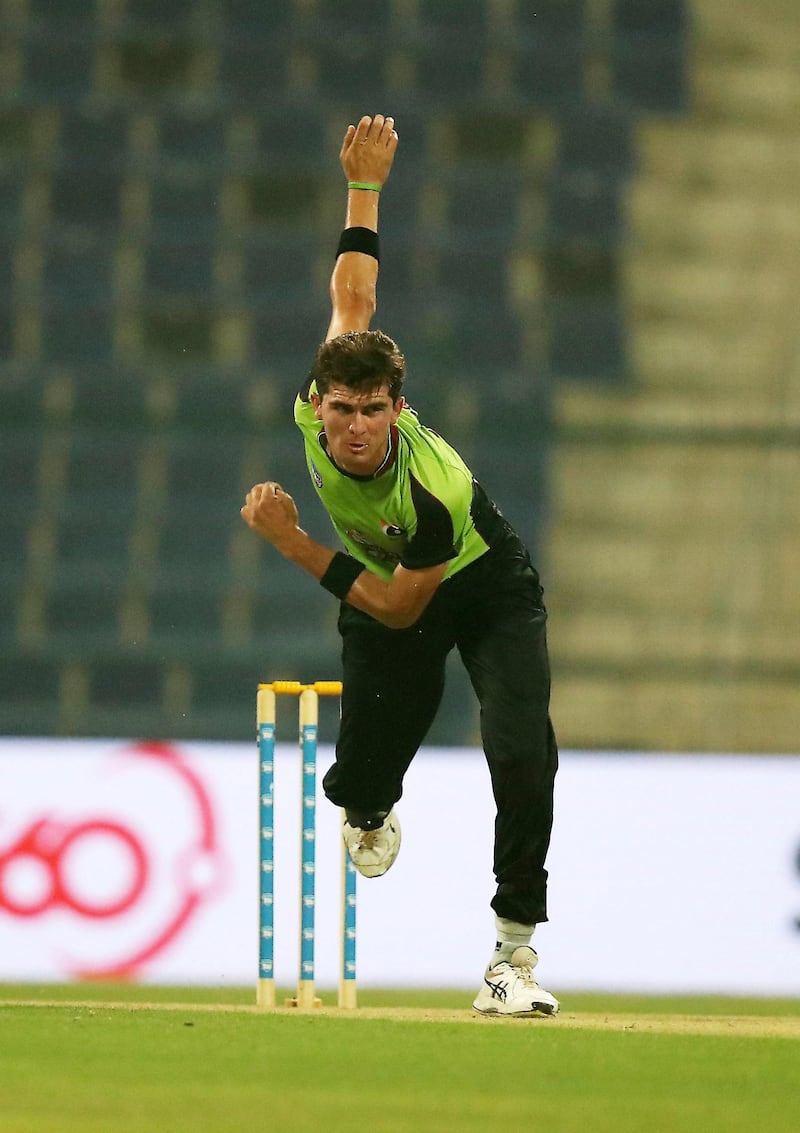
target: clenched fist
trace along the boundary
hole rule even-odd
[[[266,540],[277,547],[298,527],[299,514],[293,498],[284,491],[280,485],[274,482],[266,482],[254,486],[247,495],[245,503],[241,510],[242,517],[249,526]]]

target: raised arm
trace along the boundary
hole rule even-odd
[[[340,161],[348,183],[348,193],[343,240],[347,245],[363,243],[363,238],[369,239],[369,235],[357,233],[360,228],[377,235],[380,191],[390,172],[398,142],[393,118],[377,115],[362,117],[357,126],[349,125],[340,150]],[[376,308],[376,288],[378,272],[378,259],[373,254],[356,250],[343,252],[337,256],[330,283],[332,314],[326,340],[350,331],[367,331]],[[355,185],[372,187],[358,189]]]
[[[408,628],[419,619],[446,572],[447,563],[413,570],[398,565],[388,583],[365,567],[351,571],[352,560],[316,542],[300,527],[297,509],[291,497],[275,481],[255,485],[247,495],[241,514],[246,523],[285,557],[323,583],[333,593],[392,629]],[[348,202],[342,244],[350,248],[361,246],[369,250],[340,250],[331,278],[332,316],[326,340],[351,331],[367,331],[376,307],[378,206],[379,192],[391,169],[398,141],[392,117],[362,117],[357,127],[348,127],[339,157],[348,182]],[[334,560],[349,559],[344,584],[326,584]],[[371,188],[352,187],[352,183],[375,186]]]

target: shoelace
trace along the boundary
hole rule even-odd
[[[514,971],[526,986],[534,987],[538,987],[534,975],[534,967],[528,963],[521,965],[512,965]]]

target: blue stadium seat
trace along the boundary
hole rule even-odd
[[[173,240],[186,239],[190,242],[197,242],[216,234],[219,224],[219,211],[220,179],[216,173],[176,171],[158,171],[153,177],[150,184],[150,231],[155,238]]]
[[[20,426],[31,426],[37,429],[43,419],[45,411],[43,401],[45,378],[44,372],[36,366],[4,366],[3,377],[0,381],[0,442],[0,469],[4,468],[2,461],[2,449],[16,436],[14,429]],[[30,448],[35,453],[37,446],[33,443],[37,438],[35,432],[30,440],[26,437],[22,442],[23,448]],[[2,482],[5,488],[7,482],[3,477]]]
[[[110,654],[99,659],[91,666],[90,697],[93,704],[102,708],[117,708],[134,706],[151,711],[162,702],[163,666],[160,661],[147,657],[128,657],[118,654]]]
[[[559,243],[553,242],[544,249],[542,260],[545,295],[555,299],[590,298],[607,299],[618,296],[620,285],[620,267],[618,250],[583,241]]]
[[[0,298],[0,360],[11,360],[14,350],[14,314],[10,301]]]
[[[95,428],[74,428],[71,434],[70,456],[65,485],[67,497],[87,508],[92,507],[100,509],[112,508],[134,513],[137,501],[140,465],[144,449],[144,438],[134,433],[112,430],[99,426]]]
[[[95,169],[118,172],[125,168],[128,156],[128,113],[118,108],[107,108],[67,106],[61,111],[58,148],[59,152],[59,162],[63,167],[80,171],[88,178]]]
[[[82,169],[74,168],[54,171],[51,184],[51,204],[53,219],[56,224],[78,226],[100,230],[106,230],[118,227],[121,217],[121,202],[122,180],[120,173],[109,169],[94,170],[89,177]]]
[[[688,40],[690,29],[690,17],[686,0],[615,0],[612,8],[610,58],[613,96],[623,104],[637,110],[670,113],[686,110],[689,96],[688,65]]]
[[[0,423],[0,483],[3,489],[3,498],[7,502],[18,496],[30,502],[30,493],[36,482],[37,470],[42,434],[37,424],[21,428],[9,428],[7,420],[3,419]]]
[[[46,653],[30,653],[14,650],[0,654],[0,687],[2,694],[0,701],[0,730],[3,734],[38,736],[56,734],[58,726],[58,707],[61,666],[60,660]]]
[[[320,258],[320,245],[315,233],[291,235],[277,231],[272,233],[259,234],[244,241],[241,249],[242,261],[242,289],[244,302],[259,309],[263,304],[277,301],[284,303],[294,295],[301,303],[305,303],[317,293],[327,289],[327,280],[317,280],[317,269]],[[333,265],[332,251],[326,266],[329,273]]]
[[[302,302],[277,303],[257,312],[253,326],[253,358],[270,366],[280,366],[288,362],[295,370],[290,380],[296,390],[307,372],[315,350],[324,337],[330,317],[330,306],[325,295]]]
[[[0,502],[0,520],[2,535],[0,535],[0,594],[7,594],[25,579],[28,568],[29,533],[32,519],[30,502],[31,484],[26,494],[28,498],[27,503],[22,493],[18,491],[12,494],[7,492],[4,485],[4,495]],[[12,623],[15,619],[14,606],[7,606]],[[4,436],[0,433],[0,444],[5,440]],[[6,632],[10,632],[10,626],[5,626]]]
[[[537,0],[537,3],[520,2],[515,5],[513,26],[510,36],[504,36],[503,51],[508,54],[512,69],[514,97],[523,105],[548,109],[569,105],[582,100],[584,96],[583,68],[586,37],[586,0]]]
[[[613,245],[622,238],[623,230],[621,207],[621,185],[618,178],[603,177],[589,170],[557,173],[551,176],[549,183],[549,207],[548,230],[550,237],[558,241],[585,240]]]
[[[213,290],[213,250],[209,243],[191,243],[186,240],[176,243],[161,238],[149,243],[145,249],[145,285],[148,304],[178,298],[210,302]]]
[[[269,561],[271,568],[254,596],[251,619],[254,642],[264,643],[270,650],[277,647],[292,653],[297,651],[307,654],[313,650],[319,650],[324,638],[325,630],[333,631],[335,627],[336,607],[321,588],[308,585],[308,581],[296,572],[285,571],[283,562],[272,556]]]
[[[385,329],[398,343],[417,376],[417,386],[425,387],[424,372],[429,368],[440,382],[441,373],[466,369],[493,370],[518,366],[522,361],[522,326],[508,306],[492,303],[488,297],[465,297],[454,295],[440,287],[428,302],[409,306],[386,318]],[[425,404],[432,400],[425,392]]]
[[[106,587],[120,589],[126,578],[129,560],[129,542],[136,516],[126,510],[109,508],[103,510],[71,497],[63,503],[58,513],[56,578],[60,584],[67,587],[82,586],[88,588],[95,586],[102,590]]]
[[[164,34],[185,33],[190,29],[197,6],[195,0],[169,0],[168,4],[160,0],[126,0],[125,11],[125,23],[146,32]]]
[[[223,37],[245,41],[249,40],[264,41],[272,38],[285,40],[292,26],[295,14],[295,5],[293,0],[272,0],[268,3],[261,3],[256,0],[220,0],[219,7]]]
[[[493,438],[476,437],[462,446],[461,450],[472,472],[525,542],[531,553],[534,563],[538,563],[538,545],[545,526],[547,501],[547,470],[549,453],[547,444],[536,432],[533,414],[527,415],[518,410],[516,414],[530,425],[530,431],[520,433],[512,431],[504,435],[500,429]],[[547,415],[547,402],[540,400],[532,401],[521,396],[520,405],[534,405],[537,414]]]
[[[257,654],[243,655],[207,654],[192,661],[192,691],[191,710],[184,727],[203,739],[225,738],[252,741],[254,710],[257,683],[278,677],[289,679],[314,679],[309,675],[319,670],[320,650],[302,652],[289,637],[263,639]],[[279,717],[278,735],[285,740],[297,740],[297,722],[296,713],[293,726],[286,727],[285,717],[290,713]],[[338,677],[338,666],[330,679]],[[323,702],[333,698],[322,697]]]
[[[636,164],[635,139],[631,113],[625,109],[605,101],[592,101],[561,112],[559,116],[560,135],[558,165],[561,170],[588,170],[610,177],[625,178],[634,172]]]
[[[174,581],[159,578],[156,588],[150,595],[148,605],[150,620],[150,644],[155,648],[180,654],[188,649],[214,650],[220,647],[220,629],[222,602],[222,592],[220,588],[207,580],[203,581],[199,571],[189,583],[185,577]]]
[[[319,519],[318,529],[323,532],[322,539],[330,539],[330,524],[320,507],[315,495],[305,462],[302,440],[293,422],[292,412],[296,387],[291,393],[287,384],[286,395],[280,405],[282,411],[280,424],[264,431],[261,437],[257,475],[257,481],[274,480],[283,483],[295,498],[308,523],[312,525]],[[253,484],[245,483],[243,489],[249,490]],[[301,371],[301,379],[305,376]]]
[[[207,174],[210,170],[227,167],[226,136],[229,116],[217,108],[206,110],[174,106],[167,106],[159,113],[157,121],[158,131],[158,163],[162,169],[190,170]]]
[[[488,35],[489,23],[488,0],[460,0],[456,5],[450,0],[418,0],[417,15],[421,35],[440,43],[452,42],[454,39],[462,42],[467,38],[479,45],[484,46]]]
[[[13,320],[12,301],[16,279],[15,261],[14,263],[16,226],[12,220],[17,208],[19,189],[9,180],[4,182],[0,172],[0,358],[11,354],[12,324]]]
[[[277,35],[266,38],[257,37],[238,40],[224,40],[220,46],[220,62],[218,84],[218,94],[229,107],[245,109],[250,112],[268,108],[277,97],[285,97],[288,89],[288,76],[289,54],[286,44]]]
[[[9,581],[0,561],[0,578],[2,582],[0,589],[0,656],[9,647],[13,648],[16,636],[16,621],[20,598],[18,581]],[[2,719],[2,702],[0,698],[0,719]]]
[[[515,7],[515,35],[531,38],[580,38],[585,31],[587,0],[538,0],[534,3],[523,0],[517,0]]]
[[[612,297],[607,299],[583,299],[561,300],[548,304],[551,330],[549,364],[554,375],[570,379],[622,381],[627,376],[626,339],[624,313],[619,303]]]
[[[313,54],[317,75],[317,97],[325,101],[334,100],[340,108],[343,120],[357,121],[363,112],[370,113],[386,105],[392,96],[387,93],[385,46],[374,42],[370,37],[357,34],[340,35],[322,39],[314,45]]]
[[[113,313],[109,302],[76,303],[69,301],[51,300],[42,306],[41,346],[41,356],[47,363],[62,364],[92,363],[104,359],[110,360],[113,354],[114,339],[113,332]]]
[[[39,146],[42,140],[38,128],[38,118],[35,108],[24,104],[18,99],[13,97],[9,99],[2,86],[4,79],[0,76],[0,155],[2,159],[1,169],[6,175],[14,171],[19,174],[25,171],[35,148]]]
[[[94,365],[81,365],[72,371],[72,421],[76,427],[92,427],[121,430],[128,432],[152,427],[159,422],[148,405],[146,384],[142,373],[128,372],[119,366],[110,367],[106,364]]]
[[[85,36],[93,31],[97,22],[97,0],[27,0],[28,25],[39,32],[48,34],[54,39],[65,33],[79,34]]]
[[[493,452],[522,462],[529,455],[534,465],[538,464],[552,437],[551,400],[552,385],[549,375],[541,368],[532,365],[528,368],[477,373],[472,395],[475,399],[479,424],[474,433],[472,448],[476,453],[489,454]]]
[[[507,306],[499,303],[494,304],[477,301],[459,304],[455,310],[452,325],[452,339],[455,365],[460,368],[485,369],[491,371],[512,369],[524,365],[523,338],[521,320]]]
[[[11,237],[0,234],[0,302],[9,302],[14,289],[16,275],[14,264],[15,245]]]
[[[113,292],[114,268],[114,247],[107,236],[88,229],[57,229],[48,234],[44,244],[44,256],[42,276],[45,299],[61,306],[78,308],[85,304],[104,306]]]
[[[509,247],[517,233],[519,196],[524,184],[523,175],[514,167],[496,168],[492,164],[479,167],[460,167],[443,173],[441,181],[448,197],[448,218],[450,230],[459,233],[465,241],[486,240],[493,242],[497,251],[498,244]]]
[[[170,99],[205,97],[209,92],[196,78],[197,54],[207,50],[189,34],[181,32],[149,32],[122,28],[110,43],[114,51],[116,76],[123,95],[131,101],[141,101],[148,105],[159,107]]]
[[[294,163],[301,162],[303,167],[325,168],[328,159],[327,110],[323,107],[310,108],[308,113],[304,113],[302,128],[298,128],[296,104],[286,100],[279,100],[267,106],[254,108],[254,116],[257,134],[255,162],[269,171],[272,167],[285,168],[288,162]]]
[[[472,242],[465,235],[458,242],[452,241],[439,252],[438,286],[445,293],[492,305],[507,306],[509,301],[509,259],[491,242]]]
[[[482,371],[476,372],[472,396],[476,402],[478,426],[475,431],[472,447],[475,452],[490,452],[495,448],[519,459],[524,459],[529,454],[535,463],[552,438],[552,423],[550,409],[552,386],[549,374],[532,364],[526,367],[509,370]]]
[[[212,304],[180,296],[168,301],[162,297],[161,301],[154,297],[151,302],[145,302],[138,311],[140,346],[142,358],[157,366],[183,367],[207,364],[213,354],[216,311]]]
[[[396,341],[417,375],[430,362],[451,364],[453,355],[453,312],[458,299],[449,299],[440,287],[398,291],[384,287],[380,293],[382,297],[373,325],[383,330]]]
[[[6,239],[16,239],[18,232],[23,188],[24,184],[23,176],[16,171],[0,169],[0,235]]]
[[[235,504],[238,511],[242,486],[241,473],[242,447],[229,437],[186,431],[173,434],[169,439],[168,464],[168,492],[170,499],[170,508],[178,508],[182,500],[185,506],[194,506],[202,500],[204,507],[220,510]]]
[[[429,131],[432,127],[432,117],[426,105],[407,100],[402,100],[399,109],[395,110],[393,100],[386,106],[386,111],[395,115],[397,131],[400,135],[404,162],[398,162],[393,168],[388,184],[393,200],[402,201],[405,196],[399,192],[399,186],[418,187],[419,181],[412,163],[425,159],[427,148]],[[412,165],[412,168],[404,168],[406,164]]]
[[[360,0],[318,0],[311,29],[302,29],[318,41],[335,38],[352,43],[357,39],[370,43],[372,52],[376,55],[386,50],[387,44],[395,41],[395,37],[403,34],[403,21],[396,19],[392,0],[371,0],[367,5]]]
[[[468,281],[462,281],[460,276],[455,280],[449,279],[448,270],[456,253],[451,253],[449,244],[440,250],[415,246],[412,233],[401,233],[390,245],[387,240],[383,261],[389,265],[378,284],[378,310],[373,325],[386,329],[383,325],[386,320],[393,324],[395,319],[400,319],[409,305],[410,296],[415,310],[425,306],[427,298],[436,292],[438,279],[445,289],[450,283],[454,283],[453,294],[460,294],[462,283],[468,288]]]
[[[689,102],[689,85],[687,48],[682,38],[646,33],[619,33],[613,37],[609,51],[612,82],[612,96],[622,105],[638,112],[671,114],[685,112]]]
[[[528,40],[520,39],[512,50],[513,92],[516,99],[523,104],[535,108],[549,109],[572,105],[585,99],[582,44],[575,38],[563,36]]]
[[[221,503],[207,497],[199,497],[197,502],[183,494],[169,499],[157,518],[159,578],[166,585],[173,587],[182,584],[194,585],[196,580],[204,580],[208,583],[226,576],[228,551],[232,535],[240,529],[242,522],[239,510],[244,500],[244,493],[237,478],[230,486],[229,498]]]
[[[24,49],[24,56],[22,92],[27,100],[67,105],[88,96],[92,90],[95,45],[91,31],[54,35],[51,28],[37,33],[28,34]]]
[[[687,34],[689,23],[689,14],[686,0],[612,0],[612,28],[616,31],[627,33],[645,33],[670,37],[679,37]]]
[[[90,583],[80,580],[54,585],[48,596],[46,618],[49,645],[73,645],[80,641],[80,648],[104,646],[109,647],[116,645],[119,635],[118,613],[121,594],[118,585],[102,583],[95,579]]]
[[[205,370],[201,367],[194,367],[173,383],[176,400],[175,422],[182,429],[208,431],[213,434],[227,433],[232,440],[261,429],[264,424],[264,412],[268,413],[271,400],[259,399],[258,388],[261,383],[249,374],[232,376],[223,374],[217,367]]]
[[[445,40],[441,41],[423,37],[419,42],[409,46],[407,50],[415,65],[415,76],[410,98],[415,104],[430,105],[432,99],[439,108],[450,106],[463,107],[464,103],[478,104],[488,96],[485,88],[487,56],[484,43],[473,39]]]
[[[246,179],[247,219],[251,226],[282,231],[293,229],[299,233],[307,232],[318,219],[320,204],[326,181],[325,175],[307,168],[299,179],[297,165],[284,162],[275,162],[271,167],[259,169]]]

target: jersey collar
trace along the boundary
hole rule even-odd
[[[318,441],[329,461],[340,474],[355,481],[369,481],[379,478],[395,465],[397,458],[399,439],[399,433],[396,425],[391,425],[389,432],[389,441],[386,454],[380,466],[372,474],[361,475],[348,472],[337,465],[328,451],[327,438],[324,429],[319,433]]]

